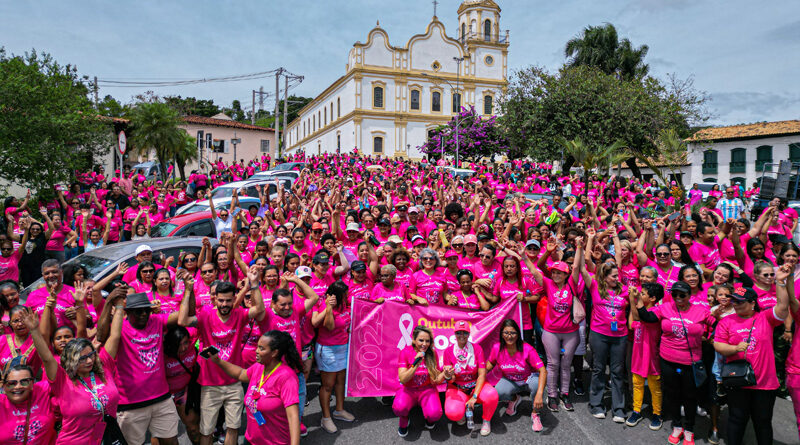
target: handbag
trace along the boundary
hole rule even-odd
[[[757,378],[750,362],[746,360],[747,351],[745,351],[744,358],[723,364],[721,373],[722,383],[726,388],[737,388],[750,386],[754,386],[757,382]],[[755,322],[755,316],[746,343],[750,343],[752,332]]]
[[[676,305],[676,310],[679,315],[683,329],[686,338],[690,356],[693,377],[696,387],[701,387],[706,381],[707,377],[707,373],[705,365],[702,360],[694,361],[688,336],[688,331],[685,325],[681,314]]]
[[[571,310],[572,320],[574,324],[579,324],[586,319],[586,311],[582,303],[578,297],[577,297],[575,289],[572,287],[572,283],[568,281],[568,284],[572,293],[572,303]],[[566,280],[570,280],[569,276]]]

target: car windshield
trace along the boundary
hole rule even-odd
[[[708,192],[712,190],[712,189],[715,184],[700,183],[699,185],[698,183],[698,189],[704,192]]]
[[[62,268],[68,265],[80,265],[86,268],[88,272],[88,276],[96,279],[103,278],[98,275],[117,259],[99,257],[89,254],[82,254],[62,264]],[[26,288],[26,292],[20,297],[27,298],[27,293],[44,285],[43,277],[39,279]]]
[[[154,226],[151,230],[151,237],[168,237],[178,225],[167,222],[161,222]]]
[[[233,187],[219,187],[213,191],[212,196],[214,199],[232,197],[232,196],[234,189]]]

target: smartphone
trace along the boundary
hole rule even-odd
[[[412,364],[412,366],[416,366],[422,361],[422,357],[417,357]]]
[[[673,221],[677,219],[680,215],[680,213],[678,212],[674,212],[668,216],[668,220],[671,221]]]
[[[207,347],[207,348],[200,352],[200,356],[207,359],[211,356],[219,353],[219,351],[216,347],[212,346]]]

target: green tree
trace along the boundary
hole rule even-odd
[[[130,139],[131,145],[142,154],[148,155],[153,151],[161,167],[162,177],[166,174],[166,170],[168,163],[174,160],[178,151],[185,145],[184,131],[178,127],[182,122],[178,112],[163,102],[144,102],[136,104],[129,115],[132,132]]]
[[[0,46],[0,177],[17,184],[42,191],[51,190],[54,184],[71,180],[76,170],[89,170],[92,166],[93,158],[107,152],[112,144],[112,129],[100,120],[88,96],[89,91],[87,79],[79,77],[74,66],[58,64],[50,55],[33,51],[24,55],[7,55],[6,50]]]
[[[207,117],[211,117],[221,112],[219,106],[215,105],[213,100],[202,99],[198,99],[194,97],[188,97],[184,98],[179,95],[177,96],[168,96],[164,97],[164,102],[177,111],[181,116],[194,115]]]
[[[579,66],[590,66],[598,68],[605,74],[616,75],[620,78],[625,80],[642,79],[649,73],[649,66],[643,62],[649,48],[646,44],[637,48],[626,38],[620,40],[616,29],[611,23],[607,23],[602,26],[590,26],[584,29],[580,36],[569,40],[565,47],[565,55],[569,60],[568,65],[572,67]]]
[[[290,124],[297,118],[300,110],[313,100],[313,98],[292,95],[288,97],[287,112],[287,123]],[[267,127],[274,127],[274,113],[271,113],[267,110],[258,110],[256,114],[256,125]],[[283,125],[283,106],[284,100],[282,99],[278,103],[281,115],[281,125]]]
[[[601,147],[597,147],[586,144],[580,137],[573,140],[568,140],[560,136],[556,140],[565,151],[577,164],[583,168],[584,183],[586,186],[583,193],[588,196],[588,192],[591,186],[591,184],[588,179],[590,171],[595,168],[599,171],[608,166],[613,162],[620,162],[629,156],[625,151],[625,144],[621,141],[616,141],[609,146]]]
[[[197,140],[184,131],[181,131],[182,135],[182,140],[174,154],[174,160],[180,175],[182,181],[186,181],[185,168],[186,164],[191,161],[196,160],[198,157]]]
[[[130,107],[123,105],[110,95],[106,95],[99,103],[97,109],[98,114],[102,116],[111,117],[124,117],[127,112],[128,112]]]
[[[525,153],[537,160],[565,160],[567,169],[572,163],[571,157],[564,157],[556,138],[562,137],[568,140],[582,139],[589,147],[608,147],[620,139],[632,153],[625,163],[638,175],[634,156],[654,156],[657,152],[655,141],[660,131],[667,128],[687,129],[690,109],[698,103],[706,100],[704,95],[694,96],[683,93],[680,98],[654,78],[648,77],[640,81],[621,81],[592,67],[579,66],[574,68],[564,67],[557,73],[552,74],[538,67],[531,67],[514,73],[505,96],[500,102],[502,112],[499,119],[512,146],[524,149]]]
[[[221,111],[231,117],[234,121],[243,122],[248,122],[249,118],[248,114],[242,109],[240,100],[234,100],[230,108],[226,107]]]

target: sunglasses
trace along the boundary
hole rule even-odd
[[[195,257],[186,257],[184,260],[184,262],[193,262],[197,261],[197,258]]]
[[[155,270],[153,269],[148,269],[140,271],[142,272],[140,273],[144,274],[151,274],[155,272]]]
[[[80,356],[78,359],[79,362],[81,362],[85,361],[89,359],[94,359],[97,353],[96,351],[93,351],[85,355]]]
[[[28,387],[32,385],[33,381],[33,378],[24,378],[26,379],[16,380],[6,380],[4,383],[5,386],[12,387],[12,388],[18,386],[24,387]]]
[[[675,293],[677,294],[673,294],[673,298],[677,299],[678,298],[688,298],[689,296],[688,294],[684,293]]]
[[[540,247],[533,245],[526,247],[526,250],[540,250]]]
[[[506,337],[513,337],[518,336],[517,332],[511,331],[506,331],[502,332],[502,335]]]
[[[659,257],[666,257],[670,256],[670,253],[668,252],[657,252],[655,255]]]
[[[213,270],[201,270],[201,274],[211,274],[215,272],[215,270],[211,269]]]
[[[464,244],[462,243],[455,243],[457,244],[453,244],[451,245],[455,248],[460,248],[464,246]]]
[[[435,258],[431,257],[425,257],[420,259],[423,261],[435,261]]]

